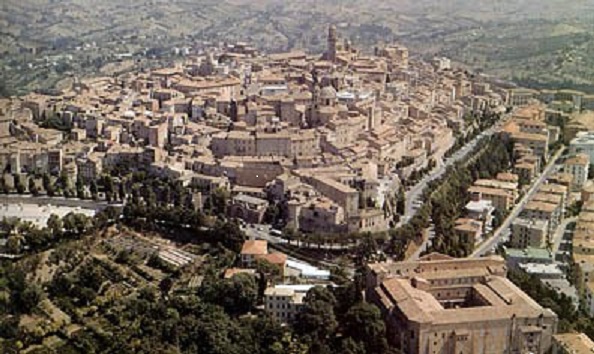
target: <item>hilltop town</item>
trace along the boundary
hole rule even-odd
[[[379,45],[366,55],[332,25],[326,30],[326,48],[320,55],[297,51],[263,54],[248,43],[222,44],[188,52],[175,65],[88,79],[73,78],[70,87],[51,95],[36,93],[0,100],[0,197],[1,205],[0,248],[3,302],[0,350],[34,353],[48,349],[71,353],[96,352],[303,353],[528,353],[567,352],[594,345],[587,336],[572,332],[593,330],[577,310],[584,301],[591,316],[593,286],[588,277],[594,266],[589,246],[588,227],[592,212],[594,145],[590,129],[594,97],[574,90],[540,91],[508,87],[492,77],[455,68],[447,57],[438,57],[429,62],[409,56],[408,48],[397,43]]]
[[[81,178],[88,182],[121,165],[177,180],[202,191],[194,197],[204,200],[210,191],[220,188],[231,190],[234,212],[251,223],[261,224],[270,201],[283,204],[283,223],[297,230],[341,233],[386,231],[396,214],[393,190],[428,167],[441,166],[456,141],[478,131],[478,115],[505,113],[505,93],[482,78],[463,71],[450,70],[448,59],[439,59],[432,63],[409,60],[407,48],[395,45],[378,48],[374,56],[361,55],[348,41],[340,40],[335,28],[331,26],[328,36],[328,48],[322,57],[295,52],[258,56],[255,49],[243,44],[219,48],[175,66],[151,71],[80,81],[57,97],[32,94],[16,99],[3,101],[2,167],[12,173],[36,173],[66,174],[71,181]],[[39,127],[38,122],[50,122],[63,130]]]

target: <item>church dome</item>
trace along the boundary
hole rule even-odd
[[[320,93],[320,98],[323,99],[336,99],[337,93],[333,86],[327,86],[323,88]]]

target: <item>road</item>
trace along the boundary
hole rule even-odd
[[[254,224],[256,225],[242,226],[241,228],[249,239],[254,239],[265,240],[271,244],[288,244],[287,240],[277,236],[270,235],[270,225],[262,224]],[[319,249],[325,250],[338,250],[342,248],[347,248],[350,246],[338,245],[320,245]],[[338,266],[339,264],[326,260],[317,260],[320,264],[326,267],[331,268]],[[352,279],[355,273],[355,269],[348,266],[339,265],[345,270],[348,276]],[[306,247],[305,243],[301,243],[297,241],[292,241],[291,244],[300,247]],[[314,266],[302,260],[292,257],[288,257],[291,259],[314,267]],[[312,245],[311,248],[318,249],[318,245]]]
[[[110,204],[101,201],[83,200],[75,198],[53,197],[42,196],[20,195],[12,194],[14,195],[4,195],[0,196],[0,204],[25,204],[48,205],[95,210],[98,211],[106,208]],[[115,206],[122,206],[120,205],[114,205]]]
[[[445,163],[432,171],[406,193],[406,204],[405,213],[402,217],[400,222],[395,227],[399,227],[408,222],[415,215],[417,211],[422,205],[421,196],[428,183],[441,178],[446,171],[448,167],[455,165],[457,162],[465,160],[471,152],[473,152],[480,140],[492,136],[512,114],[508,114],[494,125],[476,136],[475,138],[458,150],[451,156],[445,160]],[[431,238],[427,238],[418,248],[409,259],[414,260],[418,259],[431,240]]]
[[[270,234],[271,226],[266,224],[256,224],[240,228],[244,231],[247,237],[251,239],[256,239],[265,240],[272,244],[289,244],[288,240],[284,238],[275,236]],[[329,250],[338,250],[349,249],[353,247],[353,245],[334,244],[323,244],[319,245],[314,243],[308,243],[295,240],[296,241],[291,241],[290,245],[299,247],[316,249]]]
[[[401,219],[401,224],[408,222],[416,213],[421,204],[420,198],[428,183],[437,179],[441,178],[446,171],[448,167],[455,165],[458,162],[467,158],[468,154],[474,150],[480,140],[491,136],[496,132],[507,119],[510,116],[506,116],[496,124],[479,134],[472,140],[458,150],[451,156],[445,160],[443,164],[433,170],[414,186],[406,192],[406,204],[405,213]]]
[[[492,237],[483,242],[470,256],[474,258],[480,257],[491,251],[504,239],[510,234],[509,227],[522,211],[524,207],[527,203],[538,190],[541,185],[551,173],[559,168],[557,161],[565,149],[560,149],[550,160],[549,164],[545,168],[543,172],[532,185],[529,190],[512,210],[512,211],[504,221],[500,227],[494,232]]]
[[[568,230],[568,226],[572,223],[577,221],[578,217],[571,217],[563,220],[557,228],[552,240],[552,251],[557,261],[559,255],[563,254],[564,250],[561,249],[561,243],[568,238],[566,238],[567,234],[571,233],[571,230]]]

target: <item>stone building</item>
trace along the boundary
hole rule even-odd
[[[229,208],[229,215],[243,220],[247,222],[257,224],[261,223],[269,203],[265,200],[247,195],[240,194],[232,198]]]
[[[389,342],[403,352],[412,354],[423,353],[460,354],[483,353],[493,354],[510,353],[547,353],[551,348],[553,335],[557,327],[557,315],[550,310],[543,308],[506,278],[507,270],[503,258],[495,256],[477,259],[468,258],[458,259],[439,254],[430,254],[418,260],[393,263],[378,263],[368,265],[367,288],[367,299],[379,306],[386,321]]]

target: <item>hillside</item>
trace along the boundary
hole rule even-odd
[[[592,39],[594,24],[589,16],[594,10],[594,0],[571,1],[553,0],[493,1],[447,0],[387,0],[307,0],[296,2],[276,0],[177,1],[157,0],[106,1],[74,0],[5,0],[0,5],[0,22],[2,30],[0,59],[2,77],[11,91],[48,87],[66,73],[89,74],[111,61],[113,53],[134,52],[149,49],[162,53],[174,46],[191,45],[204,40],[247,41],[262,49],[277,51],[297,48],[320,51],[325,44],[325,30],[328,23],[337,23],[342,34],[360,46],[370,46],[381,41],[400,41],[410,46],[413,53],[429,56],[446,55],[460,63],[508,78],[516,78],[534,85],[590,85],[594,78],[594,45]],[[73,55],[67,66],[44,65],[56,55],[65,53]],[[73,49],[86,45],[95,48],[80,55]]]

